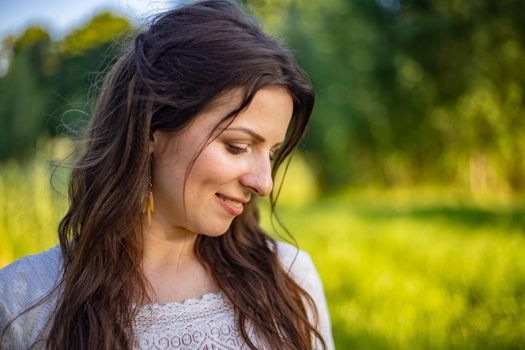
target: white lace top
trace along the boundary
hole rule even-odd
[[[235,318],[231,304],[222,293],[209,293],[198,299],[190,299],[180,303],[171,303],[160,305],[156,304],[142,307],[135,321],[135,335],[138,339],[135,345],[137,349],[241,349],[246,347],[236,327]]]
[[[236,318],[232,304],[222,292],[206,294],[200,298],[187,300],[181,303],[176,302],[145,305],[140,308],[135,319],[135,346],[136,350],[151,349],[214,349],[218,350],[235,349],[249,349],[237,328]],[[55,284],[60,275],[61,263],[59,247],[55,247],[43,253],[25,257],[0,270],[0,332],[8,322],[49,291]],[[308,254],[280,241],[277,246],[279,257],[284,267],[289,270],[293,277],[312,297],[316,303],[319,315],[319,329],[329,349],[334,349],[328,310],[320,278]],[[45,330],[57,299],[51,300],[16,319],[9,328],[2,342],[1,349],[27,349]],[[267,349],[263,342],[258,339],[249,327],[248,332],[251,341],[260,349]],[[35,348],[42,349],[45,342],[39,342]]]

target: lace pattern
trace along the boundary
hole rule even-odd
[[[141,350],[152,349],[181,350],[214,349],[219,350],[242,349],[248,349],[240,333],[237,329],[236,320],[233,309],[233,305],[227,300],[226,296],[220,293],[209,293],[198,299],[189,299],[181,303],[153,304],[145,305],[139,308],[135,321],[135,339],[134,348]]]

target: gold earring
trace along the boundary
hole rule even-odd
[[[150,170],[147,196],[147,200],[146,211],[147,217],[148,227],[151,227],[151,218],[153,212],[154,214],[154,201],[152,189],[152,181],[151,170]]]

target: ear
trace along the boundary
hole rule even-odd
[[[157,130],[151,134],[149,144],[149,153],[156,157],[161,157],[164,153],[169,145],[171,140],[173,140],[173,134],[166,131]]]
[[[155,154],[156,149],[158,154],[160,139],[159,131],[155,131],[150,135],[149,146],[149,153],[151,154]]]

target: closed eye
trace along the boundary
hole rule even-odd
[[[240,147],[233,144],[227,144],[226,147],[228,151],[232,154],[242,154],[247,152],[248,151],[247,147]]]

